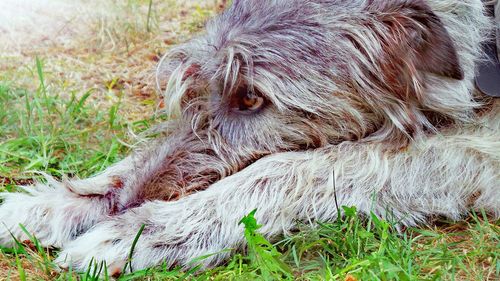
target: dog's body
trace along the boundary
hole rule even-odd
[[[498,101],[478,100],[482,96],[475,92],[473,81],[477,61],[481,58],[481,45],[491,28],[481,0],[373,1],[298,0],[236,1],[230,9],[208,24],[207,33],[172,50],[159,66],[159,78],[169,80],[165,99],[171,113],[180,115],[179,120],[170,122],[168,136],[118,163],[101,174],[89,179],[50,183],[27,188],[30,194],[6,193],[0,211],[0,219],[19,240],[27,238],[17,226],[20,222],[43,243],[63,248],[58,261],[78,269],[85,269],[93,259],[107,261],[111,274],[119,271],[126,262],[134,237],[142,224],[145,228],[134,250],[132,268],[138,269],[163,263],[186,265],[192,258],[243,246],[243,232],[238,220],[254,209],[264,235],[271,237],[292,230],[296,221],[312,222],[335,219],[340,205],[356,206],[360,213],[396,218],[403,226],[424,223],[432,216],[440,215],[458,219],[470,209],[482,209],[500,218],[500,111]],[[224,261],[228,253],[221,253],[204,260],[207,266]],[[10,233],[4,228],[0,233],[0,244],[12,244]]]

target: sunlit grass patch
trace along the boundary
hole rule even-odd
[[[75,175],[84,177],[102,170],[122,157],[129,149],[124,145],[131,141],[128,130],[138,132],[148,128],[151,118],[146,118],[130,122],[120,114],[120,101],[107,108],[93,102],[91,98],[94,93],[92,90],[80,92],[72,92],[63,96],[56,92],[52,92],[50,86],[44,83],[45,79],[42,60],[36,59],[37,77],[39,84],[37,91],[29,91],[6,84],[0,84],[0,105],[3,109],[0,113],[0,176],[19,179],[30,177],[22,173],[33,171],[43,171],[58,177],[65,175]]]

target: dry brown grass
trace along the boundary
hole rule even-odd
[[[171,45],[185,40],[202,27],[205,20],[216,12],[225,0],[177,1],[172,0],[154,1],[149,14],[149,0],[132,0],[128,1],[111,1],[107,17],[97,18],[88,32],[78,33],[70,41],[43,44],[24,49],[20,52],[5,52],[0,55],[0,81],[14,81],[14,86],[34,90],[38,85],[35,73],[35,57],[43,59],[46,82],[51,88],[51,92],[63,95],[73,92],[81,93],[93,89],[92,99],[97,103],[107,105],[122,101],[121,113],[132,121],[140,116],[151,115],[157,108],[159,97],[155,90],[154,70],[159,57],[167,51]]]

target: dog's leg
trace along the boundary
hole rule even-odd
[[[124,180],[129,177],[134,168],[134,159],[139,155],[132,155],[116,163],[97,175],[83,179],[73,179],[64,181],[64,185],[74,193],[81,195],[107,195],[110,191],[123,185]]]
[[[46,175],[47,184],[38,183],[33,186],[28,186],[21,188],[26,192],[20,193],[14,193],[6,192],[0,193],[2,200],[0,207],[0,246],[14,246],[14,238],[21,241],[27,240],[29,237],[19,225],[23,225],[27,231],[31,233],[45,246],[61,247],[97,223],[122,210],[135,195],[137,178],[143,171],[139,167],[158,165],[161,155],[156,154],[156,157],[149,157],[150,153],[159,151],[169,146],[167,144],[155,146],[149,150],[136,153],[115,164],[96,176],[84,179],[77,179],[58,181]]]
[[[229,172],[237,166],[225,162],[214,155],[206,155],[207,146],[189,131],[180,130],[152,145],[147,149],[137,152],[111,167],[97,176],[81,180],[64,180],[60,182],[48,177],[46,185],[40,184],[33,187],[25,187],[26,193],[4,193],[0,194],[4,201],[0,208],[0,245],[12,245],[13,241],[12,236],[22,241],[28,238],[18,224],[23,225],[40,240],[43,245],[61,247],[96,223],[122,212],[128,208],[139,205],[146,201],[154,199],[169,199],[207,187],[218,177],[221,170]],[[197,173],[189,181],[185,172]]]
[[[47,184],[37,184],[33,186],[24,187],[25,193],[0,193],[3,202],[0,207],[0,245],[7,246],[12,246],[15,238],[21,241],[27,240],[29,237],[19,225],[21,224],[38,239],[43,245],[60,247],[88,229],[97,222],[102,220],[113,211],[115,203],[114,197],[119,193],[122,186],[121,178],[132,170],[132,157],[128,157],[109,168],[99,175],[84,180],[65,180],[61,182],[47,176]]]
[[[500,207],[498,183],[498,162],[494,158],[492,147],[496,147],[494,138],[483,137],[480,144],[489,144],[483,146],[466,139],[436,137],[419,148],[411,147],[405,152],[388,152],[378,145],[360,144],[349,144],[324,148],[310,152],[276,154],[259,160],[242,171],[213,184],[209,189],[183,198],[175,202],[154,201],[144,204],[110,220],[101,223],[66,246],[58,258],[59,263],[83,271],[93,259],[107,262],[110,273],[117,273],[124,265],[130,252],[132,243],[141,225],[146,225],[133,253],[132,268],[135,270],[164,263],[190,266],[189,262],[196,257],[212,253],[218,253],[202,261],[207,266],[215,265],[228,256],[228,252],[220,253],[221,250],[238,248],[243,245],[243,228],[237,224],[241,218],[256,208],[256,219],[264,226],[259,230],[269,238],[293,229],[295,219],[306,222],[336,219],[339,205],[356,206],[361,214],[374,213],[382,217],[391,217],[406,225],[413,225],[424,220],[430,215],[444,215],[457,219],[470,208],[483,207],[498,214]],[[483,199],[489,203],[477,205]]]
[[[61,183],[57,182],[52,182],[46,185],[40,184],[29,187],[25,187],[26,193],[13,193],[5,192],[0,194],[3,201],[0,207],[0,244],[3,246],[12,246],[15,238],[21,241],[27,240],[29,237],[22,229],[19,225],[22,224],[30,233],[34,233],[35,237],[45,246],[53,246],[60,247],[86,230],[109,213],[110,207],[108,200],[105,196],[95,196],[89,197],[81,196],[70,191]]]
[[[0,206],[0,246],[12,246],[15,238],[21,241],[27,240],[29,237],[19,225],[21,224],[45,246],[61,247],[87,230],[96,223],[120,211],[135,197],[137,185],[127,182],[136,182],[138,176],[145,172],[139,167],[148,167],[156,165],[164,159],[160,152],[169,150],[169,142],[155,144],[147,150],[139,151],[111,166],[96,176],[84,179],[66,179],[58,181],[49,176],[46,176],[47,183],[23,187],[24,193],[12,193],[6,192],[0,193],[3,202]],[[152,153],[157,157],[151,157]]]
[[[333,196],[333,179],[329,170],[331,165],[323,165],[330,162],[327,155],[306,153],[286,153],[271,156],[258,161],[239,173],[219,181],[208,189],[191,195],[174,202],[153,201],[99,224],[76,240],[64,247],[57,261],[64,267],[70,266],[78,270],[83,270],[94,260],[107,262],[109,273],[114,274],[118,272],[124,267],[134,238],[143,223],[145,228],[134,250],[132,269],[136,270],[161,263],[187,265],[190,260],[201,255],[218,252],[226,248],[241,247],[243,240],[243,229],[238,224],[239,220],[253,209],[258,207],[257,220],[265,226],[261,229],[266,235],[280,234],[283,230],[289,230],[293,225],[293,219],[315,219],[321,216],[325,219],[333,217],[336,212]],[[227,257],[228,253],[222,253],[204,260],[206,266],[213,265]],[[309,167],[316,160],[321,160],[318,166]],[[323,209],[314,214],[315,206]],[[302,217],[300,214],[311,217]]]

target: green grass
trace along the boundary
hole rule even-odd
[[[225,266],[200,272],[198,266],[186,273],[179,268],[169,269],[160,267],[122,276],[119,280],[275,280],[279,279],[298,280],[498,280],[500,276],[500,224],[489,222],[484,214],[472,214],[469,220],[457,223],[442,221],[435,228],[408,229],[399,234],[391,222],[380,220],[374,216],[360,219],[354,208],[343,207],[347,216],[333,222],[321,223],[314,227],[302,225],[293,235],[275,239],[278,243],[272,244],[259,233],[259,226],[253,217],[253,212],[241,220],[246,229],[245,236],[249,246],[246,253],[235,253]],[[22,182],[34,176],[30,171],[44,171],[58,177],[65,175],[84,177],[103,169],[124,156],[130,150],[125,144],[134,142],[128,131],[143,132],[156,122],[152,119],[126,121],[120,111],[120,102],[105,109],[93,102],[92,91],[75,92],[64,95],[57,94],[46,84],[42,61],[37,59],[33,72],[38,84],[36,92],[16,88],[13,83],[0,82],[0,139],[0,184],[7,190],[15,189],[15,182]],[[99,272],[106,269],[101,265],[86,273],[56,272],[52,259],[57,252],[49,251],[41,247],[33,236],[31,245],[19,244],[16,249],[2,249],[3,277],[23,280],[96,280]]]
[[[113,105],[109,108],[102,108],[94,104],[92,99],[93,91],[87,91],[79,93],[72,92],[65,96],[54,94],[50,91],[50,86],[45,85],[41,61],[37,59],[36,70],[36,78],[40,79],[38,91],[30,92],[22,89],[18,89],[5,83],[0,84],[0,114],[0,175],[12,177],[16,179],[26,177],[25,172],[32,171],[43,171],[57,176],[68,175],[87,176],[103,169],[123,156],[129,149],[122,144],[130,141],[128,134],[128,129],[138,132],[148,128],[151,120],[140,120],[130,123],[124,121],[118,112],[120,103]]]

